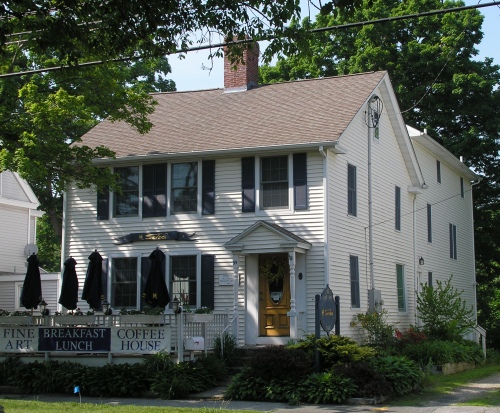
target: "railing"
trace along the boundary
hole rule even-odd
[[[484,358],[486,358],[486,330],[477,324],[473,329],[474,329],[474,333],[476,341],[476,342],[482,346]]]

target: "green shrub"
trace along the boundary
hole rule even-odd
[[[393,395],[403,395],[408,393],[421,386],[423,378],[423,373],[417,364],[410,360],[404,357],[390,356],[386,356],[382,357],[377,357],[371,360],[371,364],[376,372],[386,380],[391,385]]]
[[[361,362],[369,360],[376,355],[376,350],[372,348],[360,345],[348,337],[332,335],[316,339],[313,335],[309,335],[305,339],[291,345],[288,348],[300,349],[306,352],[310,359],[314,360],[314,352],[317,344],[321,357],[321,365],[322,371],[327,371],[337,364],[346,364],[354,362]]]
[[[463,342],[455,342],[439,340],[431,340],[418,344],[409,344],[402,347],[397,350],[398,354],[406,357],[412,360],[422,367],[430,365],[442,365],[447,363],[468,362],[482,363],[484,359],[481,347],[471,342],[461,341]]]
[[[356,314],[350,324],[350,326],[358,328],[360,335],[360,341],[371,346],[382,347],[393,346],[394,340],[395,326],[387,322],[387,310],[384,310],[380,313],[374,312],[360,313]]]
[[[317,373],[311,375],[299,386],[300,390],[300,399],[310,403],[330,404],[335,403],[341,403],[356,393],[356,387],[352,380],[343,376],[329,372]]]
[[[0,363],[0,385],[4,386],[5,385],[12,385],[13,383],[12,379],[15,374],[17,370],[21,365],[19,359],[15,357],[9,357]]]
[[[359,363],[351,363],[344,365],[335,367],[334,372],[352,380],[357,389],[355,396],[358,397],[372,397],[389,396],[392,392],[392,386],[386,379],[377,372],[370,362],[363,362]]]
[[[426,284],[421,284],[421,290],[417,297],[417,309],[419,316],[424,323],[424,330],[431,339],[436,339],[450,341],[461,340],[464,335],[476,325],[474,313],[472,306],[467,306],[466,302],[461,298],[463,291],[459,291],[451,285],[452,276],[443,283],[438,279],[436,287],[430,286]]]
[[[223,360],[226,366],[232,366],[237,352],[237,342],[235,336],[226,332],[220,337],[216,337],[214,341],[214,352],[216,356]]]
[[[265,399],[266,391],[266,387],[270,380],[268,381],[262,377],[253,375],[253,368],[247,367],[233,377],[225,393],[225,397],[229,399],[240,400],[247,400],[260,401]]]

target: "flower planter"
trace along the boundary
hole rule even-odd
[[[157,325],[165,325],[165,320],[164,315],[160,314],[160,315],[136,314],[134,315],[120,315],[120,325],[128,324]]]
[[[95,319],[95,315],[61,315],[59,316],[55,316],[54,319],[55,323],[61,326],[86,326],[96,324]]]
[[[210,322],[214,319],[214,315],[212,314],[205,314],[187,313],[186,316],[186,321],[189,322],[200,322],[205,323]]]
[[[2,316],[4,317],[0,317],[0,325],[18,325],[29,326],[33,324],[33,317],[31,316]]]

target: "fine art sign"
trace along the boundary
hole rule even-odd
[[[127,235],[115,238],[114,241],[115,244],[119,245],[127,243],[132,243],[138,241],[161,241],[165,240],[186,241],[196,241],[192,238],[196,233],[188,234],[184,232],[174,231],[170,231],[168,232],[139,233],[131,233]]]
[[[161,350],[170,351],[170,327],[48,327],[19,327],[0,327],[0,352],[30,353],[35,352],[61,352],[94,353],[105,352],[131,354],[154,354]]]

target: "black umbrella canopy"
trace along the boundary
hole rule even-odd
[[[27,260],[28,264],[27,272],[25,278],[21,295],[21,304],[27,309],[32,309],[37,308],[42,300],[41,278],[39,268],[39,261],[37,255],[33,253]]]
[[[64,265],[64,269],[62,285],[59,301],[58,302],[68,310],[74,310],[77,308],[78,296],[78,287],[79,285],[75,267],[77,263],[74,258],[70,257],[65,261]]]
[[[164,308],[170,301],[170,296],[166,284],[163,269],[164,271],[165,254],[158,248],[151,253],[149,257],[151,261],[151,268],[147,279],[142,297],[147,303],[153,307],[157,307]]]
[[[96,249],[88,258],[89,260],[89,264],[87,270],[86,278],[83,289],[82,295],[82,299],[87,301],[90,307],[95,310],[100,308],[103,300],[102,281],[102,263],[103,259]]]

